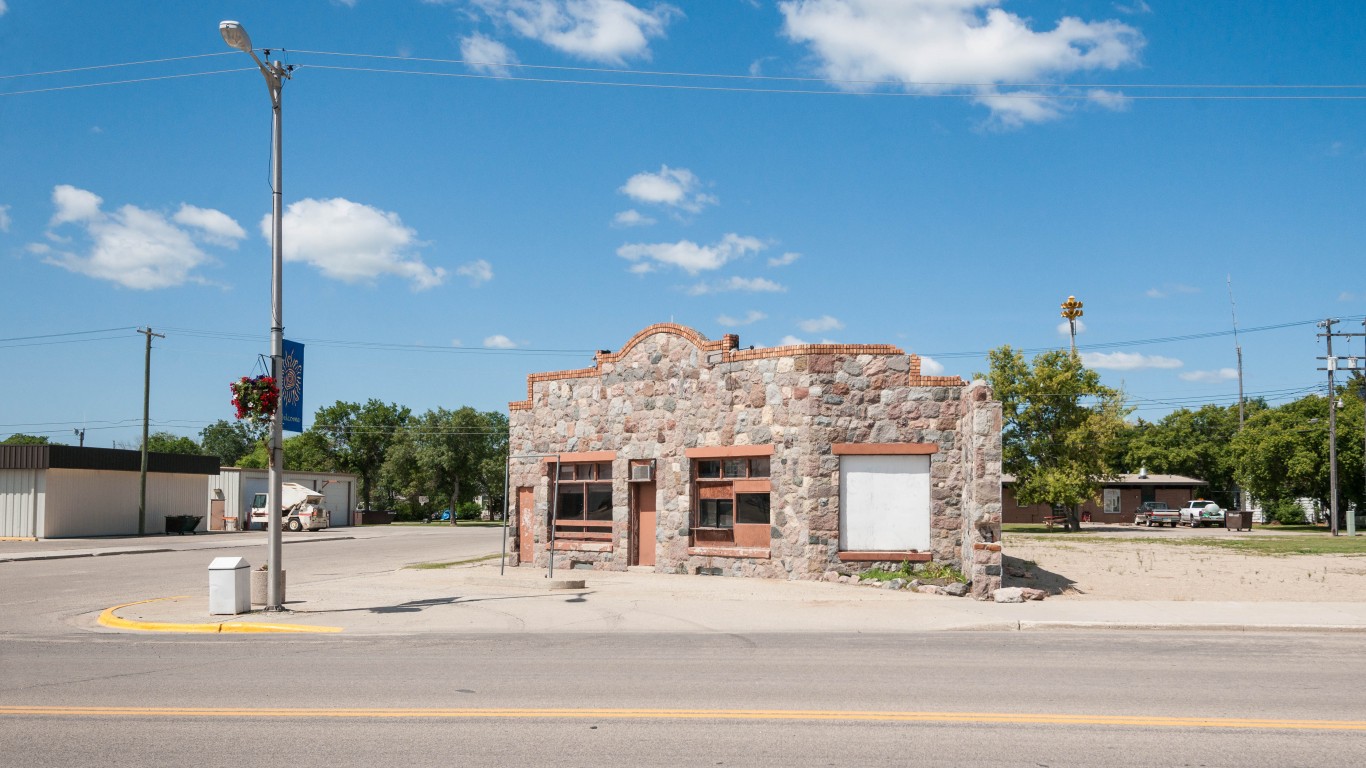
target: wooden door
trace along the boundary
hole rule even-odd
[[[635,545],[632,561],[634,565],[651,566],[656,564],[657,514],[656,507],[656,483],[632,483],[634,513],[632,517],[633,528],[632,539]]]
[[[519,530],[518,534],[519,550],[519,564],[531,564],[534,560],[534,535],[535,531],[534,496],[534,489],[530,487],[518,487],[517,492],[517,515]]]

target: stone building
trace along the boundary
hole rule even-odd
[[[642,565],[660,572],[808,579],[931,560],[957,567],[971,579],[973,595],[986,597],[1000,584],[1001,409],[984,383],[920,373],[920,359],[890,345],[803,345],[741,350],[736,334],[713,341],[680,324],[657,324],[640,331],[617,352],[601,351],[589,369],[530,374],[526,400],[510,403],[510,477],[517,518],[510,562],[546,567],[553,551],[555,568],[586,567],[615,570]]]

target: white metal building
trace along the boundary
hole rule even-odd
[[[57,445],[0,445],[0,537],[55,538],[138,534],[141,456],[140,451]],[[206,480],[217,472],[217,457],[149,453],[144,531],[148,533],[164,533],[166,515],[203,515]],[[201,521],[199,530],[205,530],[205,522]]]
[[[268,489],[268,469],[221,467],[210,477],[208,487],[209,519],[213,521],[214,530],[233,529],[231,519],[245,521],[249,513],[253,496],[258,493],[266,493]],[[352,512],[356,509],[358,477],[353,474],[341,473],[284,471],[283,482],[297,483],[324,494],[324,507],[330,512],[332,528],[352,525]],[[213,510],[216,501],[222,501],[222,515],[228,519],[227,526],[219,524]]]

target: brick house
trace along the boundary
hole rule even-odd
[[[1161,501],[1173,508],[1180,508],[1192,499],[1201,498],[1206,481],[1178,475],[1141,473],[1135,474],[1122,474],[1105,483],[1099,495],[1080,505],[1079,515],[1096,523],[1132,523],[1136,508],[1144,501]],[[1014,495],[1014,476],[1002,475],[1003,523],[1037,523],[1052,514],[1048,504],[1020,505]]]
[[[546,566],[553,551],[556,566],[622,570],[636,565],[667,573],[699,573],[805,579],[931,560],[958,567],[971,579],[974,596],[987,596],[1000,584],[1000,407],[985,384],[948,376],[922,376],[919,358],[890,345],[805,345],[741,350],[736,334],[712,341],[684,325],[656,324],[637,333],[618,352],[600,351],[592,368],[529,375],[526,400],[511,402],[509,479],[517,524],[512,530],[511,563]]]

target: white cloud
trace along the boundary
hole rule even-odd
[[[468,278],[473,286],[492,280],[494,275],[491,265],[488,261],[480,259],[475,261],[466,263],[460,266],[456,270],[456,274]]]
[[[700,191],[701,181],[688,169],[671,169],[665,164],[658,173],[642,172],[630,177],[619,191],[638,202],[666,206],[694,213],[718,201],[715,197]]]
[[[655,224],[656,220],[648,216],[642,214],[634,209],[630,209],[616,213],[613,221],[613,225],[621,227],[646,226]]]
[[[1059,334],[1065,337],[1070,337],[1071,334],[1068,320],[1063,320],[1056,328]],[[1087,326],[1083,320],[1079,318],[1075,320],[1076,332],[1079,336],[1087,330]]]
[[[746,278],[734,277],[708,283],[699,283],[692,286],[687,290],[688,295],[695,296],[725,292],[786,292],[786,287],[765,278]]]
[[[1085,366],[1095,369],[1120,370],[1156,369],[1171,369],[1183,367],[1183,363],[1178,359],[1154,355],[1146,355],[1135,353],[1116,352],[1112,353],[1081,353],[1081,360]]]
[[[927,356],[920,356],[921,365],[920,368],[922,375],[935,376],[942,375],[945,371],[943,364],[932,358]]]
[[[647,10],[622,0],[472,0],[472,4],[500,25],[524,37],[535,40],[565,53],[583,58],[619,64],[629,57],[649,58],[650,39],[662,37],[669,22],[683,13],[673,6],[660,3]]]
[[[801,254],[793,252],[788,252],[779,256],[769,258],[767,262],[770,267],[779,267],[791,265],[801,257]]]
[[[1145,41],[1138,31],[1118,21],[1088,22],[1065,16],[1051,30],[1035,31],[1026,19],[1001,9],[1002,0],[787,0],[778,4],[784,18],[783,32],[791,41],[809,46],[818,59],[824,75],[840,87],[855,90],[869,89],[871,82],[896,82],[911,93],[967,92],[993,112],[994,119],[1009,126],[1052,119],[1060,115],[1060,106],[1050,99],[998,92],[997,84],[1047,81],[1083,71],[1116,69],[1134,62]]]
[[[11,226],[12,222],[11,218],[8,212],[10,207],[9,205],[0,205],[0,232],[8,232]],[[1,4],[4,0],[0,0]]]
[[[53,192],[53,201],[56,211],[49,223],[52,228],[65,223],[86,222],[102,218],[100,208],[104,200],[94,193],[68,185],[56,185]]]
[[[340,198],[322,200],[307,198],[289,205],[283,219],[285,260],[305,262],[321,271],[325,276],[351,283],[372,281],[383,275],[395,275],[410,281],[414,290],[424,290],[442,284],[448,275],[445,269],[430,267],[410,251],[416,244],[415,231],[403,225],[397,214]],[[261,233],[269,239],[272,216],[266,215],[261,222]]]
[[[1087,93],[1087,98],[1092,103],[1113,111],[1125,111],[1132,105],[1132,100],[1121,92],[1105,89],[1090,89]]]
[[[246,237],[246,232],[235,220],[218,210],[201,208],[184,203],[173,217],[174,222],[200,230],[206,240],[216,244],[236,249],[238,241]]]
[[[715,270],[740,257],[763,249],[765,245],[756,238],[729,233],[719,242],[713,245],[704,246],[685,240],[674,243],[639,243],[623,245],[616,250],[619,256],[633,262],[644,262],[648,260],[661,264],[675,266],[692,275],[705,271]],[[642,273],[651,269],[632,267],[631,272]]]
[[[1346,302],[1354,301],[1357,299],[1357,295],[1349,291],[1344,291],[1339,293],[1338,298],[1339,301]]]
[[[460,40],[461,55],[466,65],[476,71],[503,77],[511,75],[509,66],[519,62],[512,50],[502,43],[477,32]]]
[[[749,325],[767,318],[767,315],[762,312],[754,310],[750,310],[741,318],[737,318],[727,315],[722,315],[717,317],[718,324],[729,327],[735,327]]]
[[[500,349],[512,349],[518,347],[518,344],[505,335],[499,334],[495,334],[484,339],[483,346],[487,348]]]
[[[804,345],[809,343],[802,339],[792,335],[786,335],[780,339],[777,346],[785,346]]]
[[[1236,369],[1232,368],[1221,368],[1221,369],[1209,371],[1191,371],[1178,374],[1179,378],[1186,381],[1202,383],[1214,383],[1232,380],[1236,380],[1238,376]]]
[[[7,4],[6,4],[5,0],[0,0],[0,16],[3,16],[8,10]]]
[[[840,330],[845,327],[843,323],[837,319],[829,315],[824,315],[818,318],[805,320],[798,322],[799,328],[808,333],[820,333],[835,330]]]
[[[1150,14],[1152,10],[1148,3],[1143,0],[1132,0],[1134,1],[1126,5],[1121,3],[1115,3],[1114,6],[1118,12],[1131,15],[1138,14]]]
[[[1151,288],[1144,292],[1146,297],[1156,299],[1165,298],[1173,295],[1198,293],[1199,289],[1185,284],[1177,283],[1170,283],[1157,287]]]
[[[109,214],[101,210],[103,200],[94,193],[68,185],[54,186],[52,200],[56,210],[49,224],[54,227],[71,224],[83,227],[91,242],[90,252],[82,255],[67,249],[73,239],[49,231],[48,238],[63,247],[57,248],[41,243],[28,244],[27,251],[44,256],[44,262],[84,275],[113,282],[136,290],[150,290],[177,286],[189,282],[205,282],[194,270],[213,260],[196,244],[196,239],[222,243],[223,233],[242,228],[220,211],[182,205],[181,212],[192,211],[184,217],[193,222],[185,228],[176,225],[182,218],[178,212],[175,223],[162,213],[126,205]]]

